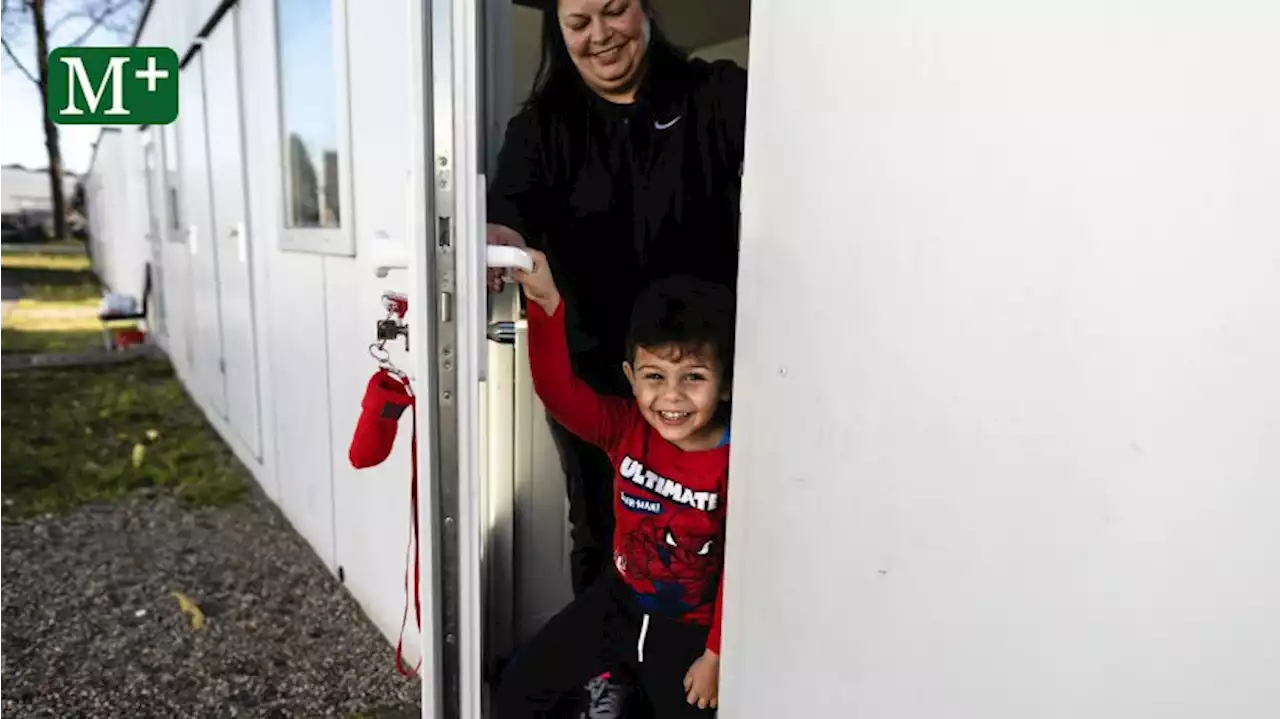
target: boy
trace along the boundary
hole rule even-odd
[[[573,375],[566,343],[563,304],[543,254],[530,250],[535,264],[530,272],[512,271],[527,297],[531,369],[535,388],[551,416],[571,431],[607,451],[615,467],[613,562],[615,568],[558,614],[508,663],[495,702],[497,719],[542,716],[564,695],[604,672],[624,671],[641,687],[658,719],[712,716],[718,701],[720,591],[729,447],[727,416],[733,346],[733,298],[728,289],[690,278],[673,278],[653,284],[636,302],[628,338],[628,358],[621,368],[633,388],[634,400],[601,397]]]

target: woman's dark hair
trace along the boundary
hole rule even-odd
[[[540,3],[542,12],[542,52],[539,66],[524,107],[531,108],[541,102],[574,97],[583,82],[577,68],[569,55],[562,32],[557,12],[558,0],[544,0]],[[650,65],[673,59],[682,60],[688,58],[685,52],[671,43],[661,30],[648,0],[635,0],[650,20],[650,37],[646,55],[646,63]]]
[[[735,325],[735,297],[732,291],[721,285],[688,276],[674,276],[656,281],[642,291],[635,302],[626,343],[629,362],[634,362],[637,349],[642,347],[651,350],[666,348],[673,350],[676,356],[668,359],[675,361],[686,354],[695,355],[708,351],[713,352],[726,386],[731,382],[733,369]]]

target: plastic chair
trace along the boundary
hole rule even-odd
[[[110,330],[108,326],[109,322],[130,321],[147,321],[149,298],[152,291],[152,275],[150,271],[150,262],[144,264],[144,286],[139,309],[135,312],[114,312],[106,311],[99,313],[98,317],[102,326],[104,348],[110,352],[113,348]]]

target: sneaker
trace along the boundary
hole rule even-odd
[[[582,719],[619,719],[623,717],[624,706],[631,689],[629,685],[618,682],[607,673],[596,677],[589,681],[585,687],[587,694],[587,707]]]

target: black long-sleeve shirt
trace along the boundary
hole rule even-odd
[[[747,72],[730,61],[707,62],[655,55],[633,105],[609,103],[583,86],[525,108],[509,123],[487,199],[487,221],[516,229],[532,247],[546,252],[566,306],[569,346],[575,372],[598,392],[628,394],[620,368],[632,305],[638,292],[653,280],[675,274],[690,274],[734,288],[737,274],[740,184],[743,153]]]

